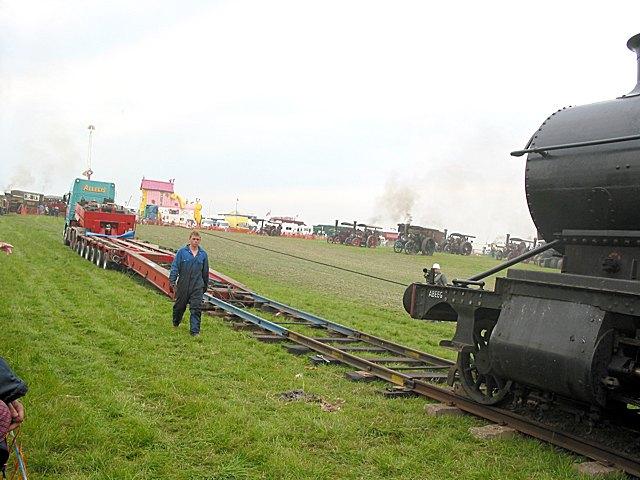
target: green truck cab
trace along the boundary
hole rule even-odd
[[[65,219],[65,229],[75,218],[75,212],[76,204],[82,201],[94,201],[98,203],[113,203],[115,198],[115,183],[96,181],[76,178],[71,186],[67,201],[67,209]]]

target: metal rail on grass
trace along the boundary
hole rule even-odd
[[[281,327],[287,333],[282,335],[292,341],[340,362],[366,371],[385,381],[401,386],[423,396],[447,404],[454,405],[464,411],[499,424],[507,425],[520,432],[601,462],[612,464],[630,474],[640,477],[640,460],[616,451],[609,447],[535,421],[504,409],[478,404],[449,390],[410,376],[351,354],[339,348],[324,343],[315,339]],[[224,302],[217,303],[229,313],[240,312],[243,318],[256,325],[260,325],[266,321],[255,315]],[[277,302],[269,303],[285,307],[282,311],[297,312],[291,307]],[[268,321],[272,330],[276,324]],[[263,300],[269,300],[264,297],[256,296]],[[308,316],[305,320],[311,320]]]
[[[394,343],[366,333],[325,319],[301,310],[292,307],[252,292],[250,295],[255,299],[256,304],[269,306],[290,315],[304,320],[310,323],[360,340],[382,348],[391,352],[406,356],[410,358],[416,359],[442,366],[451,366],[453,362],[415,349]]]
[[[204,298],[206,301],[246,321],[256,325],[268,331],[280,336],[287,337],[290,332],[286,328],[269,321],[215,297],[211,294],[205,293]]]

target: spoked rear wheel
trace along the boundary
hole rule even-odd
[[[429,256],[433,255],[436,249],[436,245],[435,241],[431,238],[425,238],[422,243],[421,248],[423,254]]]
[[[409,240],[404,246],[404,250],[405,254],[416,255],[419,251],[419,247],[415,241],[413,240]]]
[[[497,404],[504,400],[511,391],[512,381],[503,379],[492,373],[492,366],[488,346],[490,335],[494,325],[493,321],[478,320],[474,329],[475,350],[468,352],[460,352],[458,356],[458,364],[461,384],[466,394],[472,399],[480,404],[489,405]]]
[[[373,248],[377,247],[378,242],[378,238],[376,236],[372,235],[371,234],[368,238],[367,236],[366,244],[367,248]]]

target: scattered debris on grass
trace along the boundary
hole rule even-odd
[[[284,392],[279,395],[278,399],[285,402],[302,401],[309,403],[319,403],[322,411],[329,412],[334,412],[339,411],[344,403],[344,400],[340,399],[336,399],[336,401],[332,403],[327,401],[321,397],[317,395],[305,392],[304,390],[292,390],[290,391]]]

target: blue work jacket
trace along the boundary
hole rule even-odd
[[[208,285],[209,271],[208,257],[205,251],[200,247],[198,247],[198,252],[195,256],[190,252],[189,244],[178,250],[173,260],[169,276],[169,280],[172,285],[177,283],[178,289],[183,292],[191,292],[196,289],[200,289],[204,292]]]

